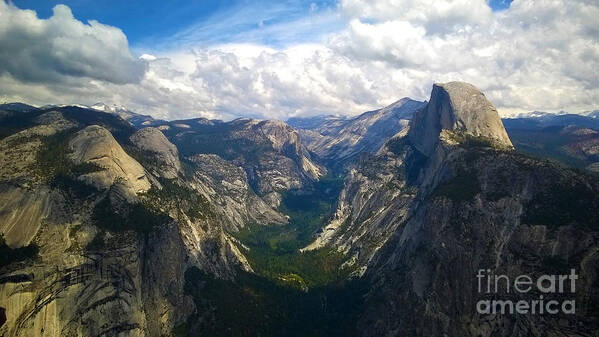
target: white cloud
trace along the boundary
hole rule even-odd
[[[153,61],[156,60],[156,56],[149,54],[142,54],[139,58],[143,60],[149,61]]]
[[[102,101],[118,104],[163,118],[209,117],[228,118],[243,116],[284,119],[291,116],[329,113],[354,114],[385,105],[405,96],[427,100],[433,82],[465,80],[481,88],[502,113],[536,110],[558,111],[563,109],[574,112],[596,109],[599,104],[599,79],[595,74],[599,66],[599,38],[599,6],[594,1],[514,1],[509,9],[493,13],[484,1],[377,0],[369,2],[342,0],[337,13],[347,21],[346,27],[322,41],[278,47],[244,43],[192,47],[184,42],[185,48],[151,51],[140,58],[148,67],[139,81],[122,81],[84,74],[86,82],[65,80],[53,85],[32,84],[6,70],[0,79],[0,97],[52,102],[65,101],[86,104]],[[103,41],[108,51],[101,56],[107,57],[114,46],[125,49],[114,53],[127,59],[128,47],[120,30],[100,25],[120,38]],[[42,21],[30,12],[21,11],[21,21],[32,21],[28,29],[44,32],[46,28],[36,28]],[[86,26],[71,18],[64,22],[88,29],[96,29],[97,25]],[[68,71],[63,77],[73,78]],[[194,33],[186,30],[184,36]]]
[[[83,77],[121,84],[139,82],[144,74],[146,66],[145,62],[134,58],[129,51],[126,37],[120,29],[91,21],[85,24],[75,19],[67,6],[61,5],[54,7],[53,16],[46,20],[39,19],[33,11],[21,10],[0,0],[0,63],[0,74],[7,74],[22,82],[52,83],[57,82],[73,82],[78,78]]]
[[[340,0],[342,11],[350,18],[367,19],[383,23],[387,21],[406,21],[423,28],[430,34],[450,34],[457,31],[485,25],[491,20],[492,15],[491,10],[485,1],[459,0],[404,0],[400,1],[384,0],[363,1],[359,0]]]
[[[590,17],[589,13],[599,14],[599,8],[597,2],[549,1],[514,1],[508,11],[492,12],[484,1],[365,1],[343,0],[340,5],[351,21],[348,29],[334,39],[332,48],[350,57],[383,62],[391,69],[409,69],[423,72],[429,79],[437,81],[462,80],[471,82],[483,89],[495,104],[504,111],[543,109],[548,110],[567,109],[576,112],[599,105],[599,81],[593,70],[599,65],[598,23]]]

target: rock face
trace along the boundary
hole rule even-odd
[[[87,127],[76,134],[69,144],[71,151],[70,158],[77,164],[92,163],[104,168],[104,170],[88,173],[78,177],[99,189],[106,189],[111,186],[118,180],[135,193],[146,192],[150,187],[150,183],[142,166],[125,152],[109,131],[100,126],[94,125]]]
[[[283,224],[287,222],[285,217],[273,209],[253,192],[250,186],[245,172],[242,167],[236,166],[213,154],[199,154],[189,158],[195,164],[197,169],[194,174],[195,185],[213,204],[223,220],[226,228],[232,232],[236,232],[248,223],[263,224]]]
[[[317,249],[327,246],[333,246],[348,256],[349,263],[358,275],[362,275],[365,271],[375,253],[386,243],[395,232],[400,224],[410,216],[410,206],[415,200],[418,191],[414,182],[416,178],[415,168],[412,163],[421,154],[413,149],[403,149],[403,144],[406,138],[406,131],[391,139],[376,155],[364,156],[350,169],[337,203],[337,209],[332,219],[321,231],[314,242],[304,248],[304,251]],[[397,152],[400,146],[404,152]]]
[[[298,166],[302,174],[311,179],[317,179],[326,174],[326,169],[312,162],[309,152],[301,142],[298,134],[288,125],[281,121],[276,121],[268,120],[257,124],[261,133],[265,135],[267,139],[271,142],[273,148],[290,157]],[[259,130],[254,129],[256,133]]]
[[[260,197],[264,198],[271,207],[277,208],[281,201],[281,193],[287,190],[301,187],[310,184],[327,173],[326,169],[314,161],[305,147],[300,141],[298,134],[288,125],[279,121],[263,121],[244,118],[240,118],[229,122],[215,121],[201,119],[173,122],[162,128],[171,142],[177,145],[183,156],[190,157],[199,154],[215,154],[237,166],[242,167],[246,172],[250,186]]]
[[[4,186],[0,185],[0,232],[4,234],[5,239],[8,246],[13,248],[26,246],[31,243],[38,231],[42,223],[49,214],[50,204],[51,200],[49,191],[46,189],[41,189],[33,191],[14,186]]]
[[[252,270],[231,233],[253,221],[282,224],[287,220],[251,191],[244,170],[217,157],[190,162],[187,171],[181,170],[176,149],[157,130],[147,129],[132,135],[122,120],[93,111],[64,108],[60,111],[36,111],[22,118],[24,123],[15,126],[13,132],[0,140],[0,148],[14,164],[0,166],[0,232],[9,246],[1,249],[36,248],[37,255],[14,260],[3,258],[0,267],[0,307],[6,310],[6,321],[0,327],[0,336],[167,336],[194,311],[194,304],[183,290],[185,270],[191,265],[219,278],[232,278],[238,268]],[[130,138],[141,161],[136,161],[122,149]],[[115,139],[109,129],[116,130],[121,137]],[[47,144],[53,144],[64,150],[56,151]]]
[[[152,117],[148,115],[139,114],[129,110],[124,107],[115,105],[112,106],[99,102],[91,106],[91,109],[93,109],[116,115],[130,123],[134,126],[138,128],[142,128],[146,126],[151,126],[165,121],[160,120],[156,120]]]
[[[384,245],[400,223],[406,219],[409,214],[408,210],[415,197],[418,184],[422,188],[434,189],[438,183],[445,160],[449,153],[459,137],[467,135],[492,141],[497,147],[508,149],[512,146],[497,111],[478,89],[469,84],[460,82],[452,82],[444,84],[434,84],[430,100],[425,106],[406,99],[400,101],[386,111],[392,110],[396,106],[403,106],[412,102],[410,110],[417,107],[409,127],[398,133],[383,146],[375,157],[364,157],[350,172],[340,196],[335,216],[313,243],[304,250],[318,249],[331,242],[337,247],[352,255],[362,271],[377,250]],[[424,162],[428,164],[426,169],[419,170]],[[364,242],[369,247],[361,247]],[[405,173],[398,176],[397,171]]]
[[[594,303],[597,299],[598,280],[596,272],[589,271],[598,266],[599,225],[592,211],[571,212],[572,208],[592,208],[599,204],[597,180],[550,164],[544,164],[509,151],[498,153],[488,148],[455,149],[444,163],[441,182],[430,194],[421,189],[412,203],[402,209],[407,215],[398,210],[387,222],[400,221],[388,240],[369,261],[365,275],[373,284],[365,305],[368,309],[358,325],[365,335],[373,336],[402,335],[416,335],[423,336],[442,333],[452,336],[523,335],[548,336],[556,335],[595,335],[599,328]],[[546,299],[576,300],[577,308],[576,315],[545,316],[536,314],[514,315],[495,315],[477,311],[476,302],[492,298],[503,300],[534,300],[539,298],[539,293],[509,294],[502,290],[497,294],[487,294],[478,288],[476,274],[481,270],[489,270],[495,275],[507,275],[512,281],[520,275],[561,275],[574,268],[579,277],[576,293],[567,295],[545,294]],[[565,201],[575,195],[584,196],[574,205],[564,206]]]
[[[297,119],[293,121],[300,130],[300,135],[310,151],[316,153],[319,157],[327,159],[334,167],[348,164],[355,160],[360,153],[376,153],[386,141],[402,130],[406,129],[414,111],[422,107],[425,103],[406,98],[402,99],[382,109],[366,112],[352,119],[330,118],[321,118],[312,122]]]
[[[84,336],[107,335],[132,336],[157,336],[170,332],[170,328],[184,317],[186,310],[193,310],[182,294],[182,276],[184,266],[181,262],[185,253],[172,227],[149,239],[147,246],[137,241],[134,235],[122,236],[118,239],[106,240],[106,246],[99,250],[89,250],[86,254],[78,256],[72,248],[76,242],[84,241],[85,228],[76,234],[82,238],[70,237],[56,228],[44,228],[46,233],[38,236],[38,243],[42,247],[39,260],[34,264],[23,265],[0,280],[0,304],[6,308],[7,324],[0,328],[0,332],[5,336]],[[71,245],[71,250],[63,251]]]
[[[147,127],[138,131],[130,137],[131,142],[140,150],[148,153],[148,154],[154,161],[151,165],[153,168],[154,175],[161,176],[165,178],[170,179],[177,177],[181,169],[181,165],[179,159],[179,154],[176,146],[169,142],[160,130],[152,127]]]
[[[359,336],[418,336],[445,335],[449,336],[594,335],[599,331],[596,302],[598,298],[599,279],[594,271],[599,265],[599,220],[594,209],[599,206],[599,183],[596,178],[523,156],[513,151],[501,125],[492,127],[499,118],[481,94],[473,91],[472,86],[456,83],[434,87],[429,105],[414,116],[409,134],[400,134],[388,141],[375,156],[364,156],[350,171],[339,199],[336,215],[307,249],[328,246],[344,253],[348,259],[345,265],[369,284],[363,311],[358,322]],[[476,303],[493,296],[477,291],[477,272],[482,269],[514,279],[520,275],[558,275],[575,268],[580,278],[576,293],[569,296],[580,306],[575,315],[561,315],[557,318],[540,315],[497,315],[477,312]],[[501,292],[492,298],[523,300],[538,300],[538,294],[526,294],[519,297]],[[564,295],[545,295],[563,300]],[[471,96],[474,102],[465,102]]]
[[[256,226],[308,225],[315,220],[310,208],[298,224],[275,209],[285,191],[311,184],[328,172],[301,142],[299,134],[283,122],[246,119],[225,122],[202,119],[171,122],[136,131],[122,119],[90,109],[62,107],[57,110],[24,110],[15,121],[15,111],[0,112],[0,133],[0,229],[10,249],[24,248],[22,256],[2,256],[0,267],[0,336],[145,336],[171,336],[193,315],[197,322],[210,319],[220,309],[201,296],[207,293],[217,297],[237,287],[249,300],[247,306],[266,321],[253,322],[258,332],[279,318],[268,319],[262,310],[276,299],[253,291],[254,276],[237,278],[239,269],[252,272],[250,248],[273,244],[284,250],[285,260],[263,255],[264,263],[276,267],[288,260],[290,250],[276,241],[300,234],[299,226],[269,237],[271,228],[248,235],[257,245],[245,245],[241,238]],[[360,280],[345,280],[334,292],[318,289],[304,297],[293,289],[278,315],[295,314],[297,300],[313,303],[301,308],[322,308],[320,321],[348,314],[352,321],[340,320],[356,327],[356,336],[599,336],[599,181],[593,176],[519,154],[513,148],[492,105],[471,84],[453,83],[435,85],[429,103],[402,100],[387,108],[367,113],[352,120],[325,119],[331,130],[312,131],[315,143],[323,139],[323,160],[352,162],[332,219],[305,250],[325,248],[313,255],[325,269],[340,261],[350,276]],[[547,299],[576,299],[575,315],[499,315],[476,312],[477,302],[490,296],[477,290],[477,272],[484,269],[514,279],[520,275],[561,275],[575,269],[579,277],[574,294],[545,295]],[[190,267],[208,274],[189,295],[185,274]],[[560,136],[595,137],[592,130],[567,128]],[[499,292],[498,299],[538,300],[540,292],[519,296]],[[590,142],[569,151],[597,155],[596,143]],[[335,183],[314,190],[336,196]],[[298,190],[294,201],[301,205],[311,195]],[[298,259],[302,269],[319,270],[305,263],[311,252]],[[213,278],[230,280],[233,288],[222,287]],[[310,199],[295,210],[313,207]],[[272,288],[273,282],[260,283],[259,288]],[[226,320],[220,331],[230,335]],[[312,310],[297,317],[315,317]],[[267,235],[268,242],[252,236]]]
[[[232,122],[236,129],[231,136],[238,139],[252,139],[257,136],[256,143],[266,143],[266,147],[255,157],[247,157],[239,161],[232,161],[245,168],[250,182],[257,194],[261,196],[273,207],[278,207],[281,201],[281,192],[291,189],[300,188],[318,179],[326,174],[326,169],[313,161],[308,151],[300,141],[299,135],[288,125],[280,121],[268,121],[241,120]]]
[[[425,108],[416,112],[408,135],[413,145],[424,154],[429,155],[433,152],[441,134],[445,130],[460,134],[486,138],[492,141],[498,146],[511,148],[512,144],[509,138],[496,109],[477,88],[470,84],[461,82],[451,82],[442,84],[434,84],[429,102]]]

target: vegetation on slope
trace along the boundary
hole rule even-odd
[[[575,168],[584,168],[599,159],[599,156],[592,156],[587,158],[571,153],[566,150],[569,145],[577,143],[596,136],[582,136],[574,134],[561,132],[564,128],[557,126],[537,130],[515,129],[509,131],[509,135],[516,149],[531,156],[542,159],[549,158]]]
[[[272,150],[268,141],[263,137],[256,136],[251,139],[244,137],[233,137],[235,126],[228,123],[218,123],[211,125],[195,124],[195,120],[187,121],[191,128],[189,132],[181,133],[181,129],[174,127],[165,131],[165,135],[176,145],[180,153],[186,157],[198,154],[216,154],[226,160],[258,158],[264,153]]]
[[[132,230],[139,233],[148,233],[154,231],[163,225],[171,221],[170,217],[159,210],[149,207],[143,203],[138,203],[130,204],[117,211],[112,205],[109,198],[107,196],[94,207],[92,215],[92,220],[96,226],[106,230],[118,232],[123,231]]]
[[[528,203],[522,218],[522,222],[526,224],[537,225],[544,225],[552,227],[573,224],[586,227],[592,230],[599,230],[599,196],[583,178],[579,177],[571,177],[569,180],[562,177],[556,177],[552,181],[551,186],[536,193]]]
[[[345,257],[340,253],[327,249],[300,253],[299,249],[307,245],[313,239],[313,235],[323,226],[333,213],[336,199],[341,189],[342,177],[325,177],[308,189],[289,191],[284,193],[281,207],[281,211],[289,216],[289,223],[284,226],[267,226],[249,225],[236,235],[239,240],[250,249],[246,254],[254,270],[259,274],[276,282],[293,286],[302,289],[323,285],[342,279],[349,271],[340,269]]]
[[[593,173],[570,168],[548,160],[541,161],[515,151],[503,152],[476,145],[468,148],[455,162],[453,166],[454,175],[439,184],[432,197],[444,197],[457,202],[469,202],[480,192],[485,201],[494,202],[506,197],[521,198],[530,193],[529,199],[524,200],[524,210],[521,218],[522,224],[556,227],[572,224],[594,230],[599,229],[599,194],[595,193],[599,185],[599,181]],[[522,194],[526,184],[530,184],[528,192]],[[484,189],[480,180],[485,180]]]
[[[200,332],[204,335],[217,337],[232,336],[246,337],[261,336],[285,337],[314,336],[330,337],[337,336],[354,336],[356,317],[361,306],[361,284],[357,281],[346,282],[343,286],[333,286],[319,287],[306,292],[280,285],[266,278],[251,273],[239,272],[235,280],[225,280],[217,279],[195,268],[189,268],[185,275],[185,292],[193,297],[197,310],[184,325],[175,330],[177,336],[197,336]]]
[[[34,168],[35,174],[51,186],[55,188],[59,188],[70,193],[74,197],[85,198],[98,190],[76,179],[80,175],[103,170],[99,165],[92,163],[75,164],[67,157],[70,151],[68,145],[69,141],[75,132],[72,131],[65,131],[43,138],[41,147],[37,154],[36,164]]]
[[[477,175],[472,171],[468,171],[464,169],[460,169],[450,180],[439,185],[436,190],[434,196],[441,196],[457,202],[465,202],[473,199],[481,190]]]
[[[341,189],[342,177],[326,177],[309,188],[286,192],[283,197],[281,211],[290,216],[289,224],[282,226],[268,226],[250,225],[235,235],[249,250],[244,252],[256,274],[238,271],[235,280],[223,280],[215,278],[195,268],[189,269],[186,273],[185,291],[193,297],[197,310],[184,325],[178,327],[174,332],[176,336],[195,336],[199,332],[213,336],[352,336],[355,331],[355,322],[363,292],[359,281],[345,281],[350,270],[340,268],[345,259],[341,253],[328,249],[300,253],[299,249],[309,243],[314,233],[324,225],[334,210],[334,204]]]
[[[37,110],[27,111],[0,110],[0,139],[1,139],[18,132],[30,127],[34,125],[33,119],[40,114]]]
[[[98,125],[103,127],[110,131],[114,138],[121,144],[126,144],[130,136],[136,131],[134,127],[129,124],[129,123],[118,116],[112,114],[90,109],[73,106],[51,108],[44,111],[43,112],[55,110],[61,112],[64,117],[85,126],[94,125]]]
[[[174,179],[170,179],[158,178],[162,188],[158,188],[153,185],[150,190],[141,197],[148,208],[156,210],[164,209],[166,211],[176,213],[177,220],[181,220],[181,211],[193,220],[204,220],[209,218],[213,219],[216,217],[212,211],[208,200],[202,195],[188,187],[180,184]]]

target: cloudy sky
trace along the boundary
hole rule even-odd
[[[482,89],[503,115],[535,110],[580,112],[599,109],[599,3],[595,0],[491,0],[442,0],[236,1],[115,1],[77,0],[57,2],[48,0],[7,2],[0,0],[0,102],[21,101],[36,105],[51,104],[93,104],[97,102],[122,105],[135,111],[167,119],[202,117],[228,119],[240,116],[281,119],[322,114],[353,115],[389,104],[405,96],[421,100],[428,99],[432,83],[459,80],[470,82]]]

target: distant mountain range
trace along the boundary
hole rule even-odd
[[[331,116],[320,116],[288,119],[288,123],[297,129],[309,149],[321,157],[331,158],[337,168],[352,162],[352,158],[361,153],[375,153],[384,142],[396,133],[407,129],[413,113],[426,103],[405,98],[388,107],[351,118]],[[503,118],[502,121],[516,149],[540,158],[549,158],[574,167],[585,168],[595,171],[599,171],[599,110],[583,113],[585,114],[551,113],[534,111],[515,118]],[[379,129],[377,125],[386,128],[386,131]],[[374,136],[366,135],[370,131]],[[403,102],[411,102],[404,106]]]
[[[421,107],[426,103],[404,98],[384,108],[367,112],[353,118],[337,118],[326,116],[303,119],[298,118],[289,120],[288,123],[292,126],[300,129],[300,134],[308,149],[316,154],[321,158],[327,158],[335,168],[340,168],[352,162],[360,153],[374,153],[389,139],[399,132],[407,128],[415,110]]]
[[[542,158],[550,158],[574,167],[585,168],[599,172],[599,120],[597,110],[586,115],[565,114],[542,114],[534,117],[503,119],[504,124],[516,148],[525,153]]]

